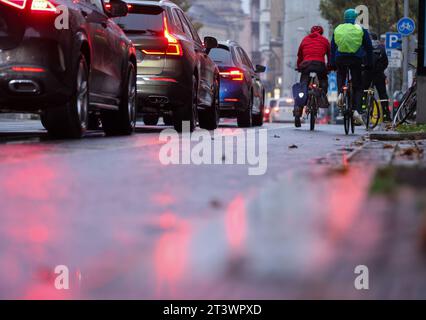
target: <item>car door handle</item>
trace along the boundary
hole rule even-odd
[[[81,12],[84,18],[87,18],[88,17],[88,13],[86,11],[82,10],[81,11]]]

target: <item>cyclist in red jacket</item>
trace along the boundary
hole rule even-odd
[[[311,34],[305,37],[301,43],[298,52],[297,70],[302,73],[300,83],[305,83],[309,82],[309,77],[311,72],[317,73],[320,83],[322,89],[324,94],[324,98],[327,99],[328,85],[328,65],[330,62],[331,46],[329,40],[323,36],[324,30],[321,26],[314,26],[311,30]],[[296,107],[294,114],[296,127],[300,127],[301,123],[300,118],[303,111]],[[325,58],[327,55],[327,62]],[[327,104],[328,106],[328,99]]]

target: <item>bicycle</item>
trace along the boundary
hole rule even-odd
[[[365,117],[366,130],[369,131],[375,129],[380,122],[380,121],[382,117],[382,111],[381,104],[376,100],[375,95],[374,82],[372,81],[368,89],[364,91],[364,97],[366,104],[366,109],[367,109]]]
[[[345,84],[343,87],[343,104],[342,108],[344,119],[344,124],[345,134],[348,135],[351,130],[353,135],[355,132],[354,112],[353,109],[352,84],[350,68],[347,69],[347,74],[345,82]]]
[[[310,130],[314,132],[315,128],[316,121],[318,114],[319,104],[318,100],[321,99],[322,94],[322,90],[321,90],[317,73],[311,71],[310,75],[310,79],[308,89],[308,98],[307,102],[306,111],[307,116],[310,116]]]
[[[405,123],[412,124],[416,122],[417,114],[416,116],[417,108],[417,77],[414,77],[413,84],[407,91],[404,95],[401,103],[394,117],[393,122],[393,127],[397,127]],[[410,64],[414,69],[415,65]]]

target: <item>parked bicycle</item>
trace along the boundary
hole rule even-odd
[[[415,77],[412,85],[404,95],[402,99],[401,103],[396,112],[393,121],[393,127],[397,127],[405,123],[412,124],[416,122],[417,114],[417,77]],[[415,65],[410,64],[410,66],[416,69]]]

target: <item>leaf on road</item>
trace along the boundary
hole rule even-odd
[[[274,138],[280,138],[282,137],[278,135],[274,135]]]
[[[223,207],[222,204],[219,200],[215,199],[211,201],[210,202],[210,206],[215,209],[221,209]]]
[[[290,144],[289,149],[298,149],[298,146],[294,144],[292,145],[291,146]]]
[[[341,139],[339,138],[334,139],[337,141],[341,141]]]
[[[364,144],[365,143],[361,141],[358,141],[354,142],[354,145],[357,146],[363,146]]]
[[[400,150],[399,155],[402,156],[412,157],[413,156],[420,156],[422,152],[418,149],[414,147],[410,147],[408,148],[407,148]]]
[[[383,147],[383,149],[393,149],[394,147],[394,145],[390,144],[384,144]]]

